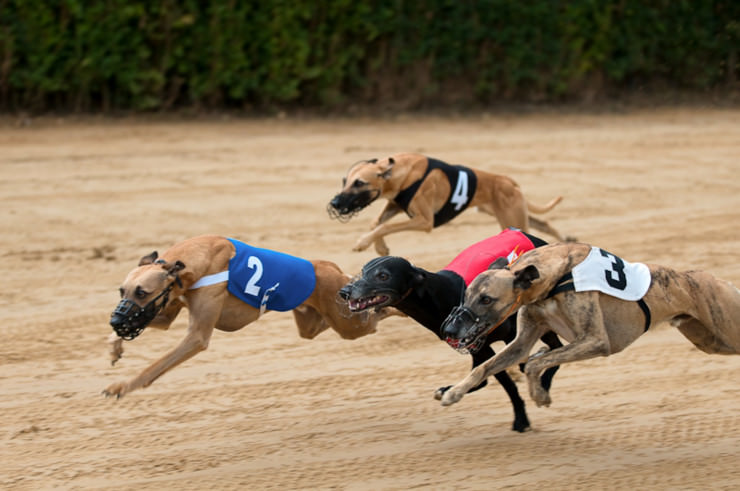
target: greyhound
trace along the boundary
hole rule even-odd
[[[251,323],[270,310],[285,311],[292,310],[300,337],[312,339],[330,326],[344,339],[354,339],[375,332],[377,322],[389,315],[399,315],[392,307],[362,316],[346,317],[336,301],[337,291],[350,279],[335,263],[319,260],[309,261],[273,251],[253,247],[236,240],[218,236],[208,235],[188,239],[172,246],[160,258],[156,251],[141,259],[138,266],[129,273],[120,288],[121,300],[112,314],[110,322],[115,332],[109,337],[111,364],[115,363],[123,354],[122,341],[136,338],[148,326],[167,330],[183,307],[189,309],[189,326],[185,337],[180,344],[133,379],[112,384],[102,392],[107,397],[114,396],[118,398],[136,389],[148,386],[167,371],[207,348],[214,328],[231,333]]]
[[[342,191],[331,200],[327,207],[330,216],[346,221],[380,197],[388,200],[386,206],[372,224],[370,232],[363,235],[354,246],[354,251],[361,251],[374,244],[376,252],[381,256],[389,254],[389,249],[384,240],[385,236],[396,232],[413,230],[429,232],[434,228],[445,224],[471,205],[497,218],[502,228],[515,227],[527,233],[530,226],[561,240],[565,240],[547,221],[534,217],[530,213],[542,214],[549,211],[561,201],[562,197],[558,196],[544,206],[537,206],[528,201],[515,181],[508,177],[461,166],[454,166],[416,153],[401,153],[382,159],[363,160],[353,165],[344,179]],[[386,222],[401,211],[406,212],[410,219],[392,224]]]
[[[501,265],[480,274],[468,288],[463,305],[450,315],[443,328],[446,335],[464,346],[485,332],[495,330],[513,312],[519,311],[517,337],[498,354],[474,369],[467,377],[444,394],[440,402],[446,406],[458,402],[470,388],[475,387],[489,376],[523,360],[531,397],[538,406],[550,406],[550,391],[540,383],[539,374],[551,366],[619,353],[655,324],[667,321],[701,350],[710,354],[740,354],[740,291],[729,283],[697,270],[681,272],[662,266],[628,262],[602,249],[581,243],[562,243],[545,246],[525,253],[510,268]],[[570,343],[563,347],[528,355],[534,343],[546,330],[552,330]]]
[[[467,284],[481,271],[486,269],[492,261],[502,258],[507,262],[533,247],[546,245],[541,239],[516,230],[508,229],[499,234],[474,244],[463,251],[444,269],[435,274],[413,265],[402,257],[385,256],[373,259],[364,265],[359,276],[339,291],[352,312],[364,312],[391,306],[412,318],[442,339],[444,338],[441,328],[444,320],[461,301]],[[507,319],[501,327],[460,350],[471,355],[473,369],[496,354],[490,345],[497,341],[512,342],[516,333],[516,313]],[[514,409],[513,430],[523,432],[530,428],[524,402],[519,395],[516,385],[507,372],[503,370],[494,375],[508,394]],[[552,349],[562,347],[561,342],[553,332],[546,332],[540,338]],[[542,377],[543,386],[550,387],[551,381],[558,367],[552,367],[545,371]],[[437,388],[435,396],[438,400],[451,386]],[[484,380],[468,391],[472,392],[485,386],[488,382]]]

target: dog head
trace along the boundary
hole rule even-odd
[[[349,310],[354,313],[361,312],[373,308],[377,309],[398,304],[412,289],[422,287],[424,280],[423,272],[412,266],[405,258],[391,256],[383,256],[371,260],[364,265],[359,276],[340,290],[339,294],[342,299],[348,303]]]
[[[374,159],[360,161],[354,164],[343,179],[342,191],[329,202],[327,209],[329,215],[342,221],[347,221],[381,196],[386,188],[386,184],[391,175],[395,160],[391,157],[382,160]]]
[[[171,263],[159,258],[155,251],[140,260],[138,267],[130,272],[119,289],[121,300],[111,315],[110,323],[117,335],[123,339],[130,340],[138,336],[152,321],[168,303],[170,293],[176,286],[182,289],[182,283],[178,273],[186,267],[180,260]]]
[[[463,305],[454,308],[442,325],[442,331],[448,344],[456,350],[466,353],[477,351],[489,333],[501,324],[522,306],[522,293],[531,287],[533,281],[539,278],[539,272],[533,264],[514,272],[506,266],[507,262],[506,258],[500,258],[491,265],[489,270],[479,274],[467,288]]]

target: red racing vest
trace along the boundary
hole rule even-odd
[[[496,235],[475,243],[464,250],[457,256],[443,269],[454,272],[461,276],[468,287],[476,276],[487,269],[493,261],[501,257],[506,257],[510,263],[526,252],[535,248],[533,242],[523,233],[519,229],[509,228]]]

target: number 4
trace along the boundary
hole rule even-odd
[[[452,196],[450,202],[456,205],[454,210],[458,211],[467,203],[468,199],[468,177],[467,173],[461,170],[459,173],[457,182],[456,187]]]

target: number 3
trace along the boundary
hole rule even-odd
[[[600,250],[601,254],[603,257],[615,259],[611,264],[613,269],[611,270],[605,270],[605,278],[607,283],[612,287],[619,290],[624,290],[628,284],[624,270],[625,265],[622,259],[601,249]],[[614,278],[613,273],[616,273],[617,279]]]
[[[250,269],[254,269],[255,271],[251,278],[249,280],[245,288],[244,292],[249,295],[258,296],[260,291],[260,287],[256,283],[260,280],[263,273],[263,266],[260,260],[255,256],[251,256],[248,258],[247,267]]]

